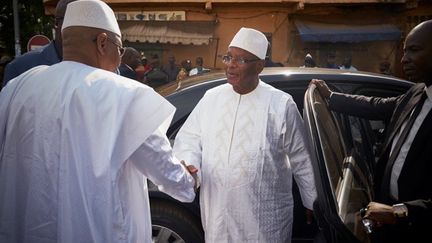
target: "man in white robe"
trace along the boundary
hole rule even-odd
[[[310,156],[306,142],[303,121],[291,96],[262,82],[258,76],[263,69],[268,42],[264,34],[253,29],[243,28],[236,34],[229,47],[227,55],[223,57],[228,83],[207,91],[195,108],[177,135],[174,146],[174,154],[199,169],[198,175],[201,181],[200,192],[201,217],[207,243],[216,242],[255,242],[259,243],[280,242],[290,242],[293,218],[292,176],[294,176],[299,187],[304,206],[311,210],[316,194]]]
[[[146,177],[152,180],[163,191],[181,201],[192,201],[194,197],[194,179],[173,155],[170,145],[165,133],[175,109],[162,97],[147,86],[113,73],[119,64],[122,47],[119,28],[113,12],[104,2],[97,0],[82,0],[68,4],[63,26],[63,39],[64,61],[52,66],[38,66],[10,81],[0,93],[0,242],[151,242],[151,224]]]

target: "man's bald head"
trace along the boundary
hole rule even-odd
[[[403,69],[405,74],[411,81],[418,82],[424,82],[429,86],[432,82],[432,45],[429,43],[432,43],[432,19],[421,23],[412,29],[406,38],[404,46],[404,54],[401,61],[403,65]]]
[[[77,26],[68,28],[63,31],[63,40],[64,60],[70,60],[77,61],[93,66],[91,63],[91,57],[94,57],[94,50],[96,47],[94,41],[93,41],[97,35],[104,32],[104,30],[93,28],[83,27]],[[84,59],[85,61],[80,61]]]
[[[419,24],[412,29],[409,33],[409,35],[414,34],[416,32],[422,32],[426,34],[430,37],[432,37],[432,31],[431,33],[432,27],[432,20],[428,20]]]
[[[64,60],[79,62],[91,66],[114,72],[120,64],[120,57],[119,48],[122,44],[120,37],[113,33],[106,30],[96,28],[81,26],[72,26],[63,30],[63,50]]]
[[[67,7],[62,28],[64,60],[80,62],[94,67],[110,71],[115,71],[120,63],[120,56],[122,52],[122,48],[121,33],[114,12],[105,2],[98,0],[81,0],[67,4]]]

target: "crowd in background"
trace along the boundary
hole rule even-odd
[[[163,65],[160,58],[157,54],[153,54],[148,57],[141,52],[132,47],[125,47],[121,62],[121,64],[118,69],[118,74],[141,82],[155,88],[174,81],[178,81],[190,76],[203,74],[210,71],[211,69],[204,67],[204,59],[200,56],[196,57],[194,65],[190,59],[183,60],[178,64],[174,55],[169,55],[167,63]],[[311,54],[307,53],[304,58],[304,62],[301,68],[310,68],[317,67],[355,71],[359,70],[352,64],[352,55],[347,55],[343,57],[343,61],[339,64],[336,63],[336,55],[333,51],[326,55],[325,64],[319,65]],[[5,55],[0,58],[0,84],[2,82],[6,65],[13,60],[10,56]],[[390,62],[384,59],[379,65],[379,71],[381,74],[392,75]],[[265,67],[284,67],[282,63],[272,61],[268,56],[265,60]]]
[[[119,74],[123,76],[128,77],[155,88],[168,83],[181,80],[189,76],[198,75],[211,71],[210,69],[203,67],[204,61],[202,57],[197,57],[194,66],[189,58],[181,61],[180,65],[176,64],[176,59],[174,55],[169,55],[167,64],[161,65],[160,57],[156,54],[151,55],[149,58],[140,53],[135,49],[131,47],[127,47],[124,52],[119,70]]]
[[[330,52],[326,57],[326,61],[322,67],[323,68],[337,69],[353,71],[358,71],[358,69],[352,65],[352,55],[345,55],[342,62],[339,66],[336,62],[336,57],[335,53]],[[308,68],[321,67],[319,66],[318,66],[315,60],[310,53],[305,54],[304,63],[301,67],[302,68]],[[390,70],[390,62],[387,60],[385,60],[380,63],[379,70],[380,74],[392,75],[391,71]]]

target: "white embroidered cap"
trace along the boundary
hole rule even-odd
[[[268,42],[266,36],[261,32],[254,29],[242,27],[237,33],[234,37],[229,46],[230,47],[237,47],[247,51],[253,54],[261,59],[265,59],[266,54],[268,46]]]
[[[104,2],[100,0],[79,0],[68,4],[67,7],[62,27],[62,32],[66,27],[76,26],[80,26],[97,28],[106,30],[116,34],[121,37],[121,32],[114,13],[110,7]]]

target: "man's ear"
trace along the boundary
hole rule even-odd
[[[262,72],[265,65],[265,60],[260,60],[262,61],[257,61],[256,69],[258,74]]]
[[[97,52],[101,55],[105,55],[107,51],[108,37],[106,33],[102,33],[98,34],[95,40],[97,48]]]

